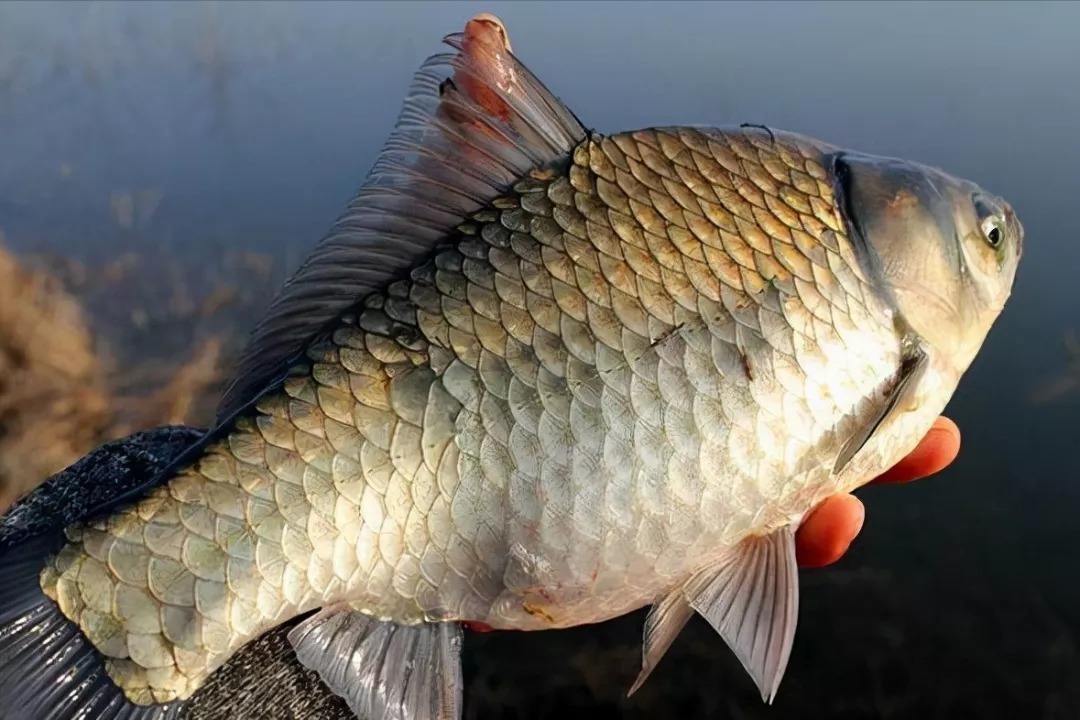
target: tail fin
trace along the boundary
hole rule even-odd
[[[139,705],[130,702],[105,672],[104,658],[41,590],[39,575],[49,557],[62,547],[66,525],[95,516],[108,503],[154,475],[198,436],[198,431],[182,428],[160,428],[106,445],[49,480],[36,491],[19,501],[0,523],[0,720],[166,720],[178,716],[182,703]]]
[[[47,558],[60,544],[53,538],[39,535],[0,557],[0,719],[9,720],[163,720],[178,715],[180,704],[141,706],[130,703],[105,672],[104,659],[82,634],[39,589],[38,575]]]

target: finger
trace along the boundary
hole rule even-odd
[[[812,568],[821,567],[834,563],[844,555],[851,543],[861,530],[865,516],[864,506],[859,499],[849,494],[838,494],[827,499],[806,518],[796,533],[796,552],[798,563],[801,567]]]
[[[913,451],[893,467],[874,480],[873,483],[903,483],[913,481],[937,473],[953,462],[959,453],[961,438],[960,430],[954,422],[944,417],[939,417],[925,437]]]
[[[489,13],[479,13],[467,23],[463,34],[462,50],[471,60],[469,72],[455,72],[455,77],[459,85],[470,98],[492,116],[508,122],[511,116],[510,106],[491,87],[497,88],[508,92],[513,90],[517,81],[509,38],[504,24],[495,16]]]

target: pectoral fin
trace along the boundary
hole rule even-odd
[[[331,691],[344,699],[356,717],[373,720],[459,720],[463,680],[460,660],[462,631],[458,624],[444,623],[405,626],[375,620],[342,605],[322,610],[293,629],[288,637],[301,664],[317,673]]]
[[[865,418],[864,422],[859,425],[858,429],[843,446],[834,466],[834,474],[839,474],[853,458],[866,444],[890,414],[894,412],[905,412],[909,409],[914,393],[927,366],[928,357],[922,349],[915,346],[902,362],[899,371],[887,388],[884,398]]]
[[[739,659],[759,689],[765,702],[772,704],[788,662],[796,629],[798,610],[798,580],[793,527],[788,526],[769,535],[747,539],[722,564],[692,579],[683,590],[690,604],[723,638]]]

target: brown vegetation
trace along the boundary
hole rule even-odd
[[[104,369],[98,357],[81,305],[62,286],[58,278],[42,270],[24,268],[0,245],[0,511],[39,482],[81,456],[103,436],[110,420]]]
[[[248,275],[238,285],[218,277],[200,297],[179,265],[155,261],[154,266],[168,276],[169,283],[138,273],[142,258],[129,252],[94,270],[68,258],[17,258],[4,248],[0,236],[0,514],[19,497],[102,442],[148,428],[168,424],[209,425],[224,376],[252,318],[246,310],[257,311],[272,285],[267,259],[247,252],[226,257],[216,273]]]

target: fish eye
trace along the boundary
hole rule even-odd
[[[999,250],[1005,242],[1006,236],[1006,227],[1004,219],[1004,213],[999,203],[982,193],[977,193],[973,198],[977,216],[980,221],[980,230],[984,240],[993,250]]]
[[[1004,243],[1005,231],[1001,218],[995,215],[983,219],[981,223],[981,229],[984,238],[989,245],[996,250]]]

